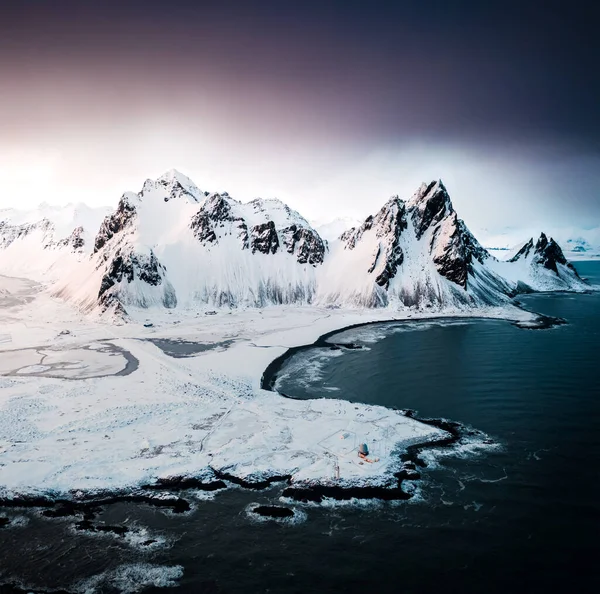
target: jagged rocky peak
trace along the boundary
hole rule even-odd
[[[366,231],[374,229],[378,238],[390,236],[392,241],[397,240],[402,231],[407,228],[406,211],[406,205],[397,195],[391,197],[378,212],[375,216],[369,215],[360,227],[354,227],[346,231],[340,236],[340,240],[345,244],[346,249],[354,249]]]
[[[404,253],[400,244],[403,231],[407,228],[406,205],[398,196],[392,196],[375,216],[368,216],[360,227],[351,229],[342,234],[340,238],[346,250],[354,250],[366,234],[370,234],[369,242],[373,242],[374,247],[371,261],[366,272],[374,275],[375,284],[387,290],[391,279],[396,275],[398,269],[404,261]]]
[[[576,276],[579,276],[572,264],[566,258],[562,250],[558,244],[553,238],[548,238],[543,231],[535,244],[532,237],[509,261],[516,262],[525,259],[531,258],[533,264],[540,265],[558,275],[558,264],[568,267]]]
[[[6,248],[18,239],[22,239],[35,231],[41,231],[43,235],[42,245],[45,249],[52,241],[52,236],[54,229],[52,222],[45,218],[35,223],[26,223],[18,225],[13,225],[6,221],[0,221],[0,248]]]
[[[243,218],[234,214],[234,207],[239,205],[236,200],[231,199],[227,193],[213,193],[208,196],[190,222],[190,227],[195,237],[204,244],[218,243],[219,236],[230,234],[235,234],[240,241],[242,249],[248,249],[248,227]]]
[[[264,200],[259,198],[243,204],[231,198],[225,193],[216,193],[208,196],[192,219],[190,225],[195,237],[205,245],[217,244],[228,236],[236,237],[241,249],[250,249],[252,253],[277,254],[283,245],[287,253],[295,255],[299,264],[307,264],[315,266],[323,262],[326,249],[325,244],[319,236],[301,216],[279,200],[275,199]]]
[[[417,191],[411,198],[408,203],[408,209],[414,226],[417,239],[421,238],[428,228],[442,221],[445,217],[454,212],[450,198],[446,188],[441,180],[433,181],[428,184],[423,183]]]
[[[85,245],[84,234],[84,228],[80,226],[74,229],[70,236],[57,242],[58,247],[70,247],[74,251],[82,251]]]
[[[139,200],[137,195],[132,193],[124,193],[119,202],[117,208],[114,213],[105,217],[96,236],[94,246],[94,253],[98,252],[115,235],[130,226],[136,215],[136,202]]]

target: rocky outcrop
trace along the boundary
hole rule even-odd
[[[482,265],[489,256],[488,252],[484,249],[470,232],[462,220],[459,219],[454,211],[445,222],[434,230],[430,248],[433,260],[439,273],[452,282],[466,289],[469,275],[473,273],[473,264],[476,259]]]
[[[447,191],[444,185],[441,181],[433,181],[427,185],[422,184],[410,201],[410,217],[412,221],[417,239],[421,239],[425,232],[430,228],[441,222],[443,218],[453,213],[453,209],[451,201]]]
[[[250,244],[252,253],[259,252],[263,254],[275,254],[279,247],[279,240],[275,226],[274,221],[266,221],[268,222],[253,226],[250,235]]]
[[[467,288],[469,275],[473,273],[473,262],[477,261],[482,264],[490,257],[488,252],[478,242],[455,212],[446,188],[440,180],[427,185],[423,184],[410,201],[409,214],[414,227],[416,238],[421,241],[426,234],[429,239],[429,252],[439,274],[464,289]]]
[[[94,242],[94,254],[100,250],[116,235],[120,233],[130,226],[136,214],[136,208],[133,203],[131,197],[123,195],[118,204],[116,211],[112,214],[106,217],[101,225]]]
[[[167,308],[177,307],[177,300],[175,291],[166,278],[166,269],[158,260],[151,249],[148,255],[138,253],[124,249],[118,249],[114,255],[102,278],[98,295],[99,303],[111,306],[115,298],[126,301],[128,297],[123,297],[119,290],[122,283],[132,283],[135,279],[154,287],[163,286],[161,297],[162,305]],[[134,304],[142,306],[151,305],[141,300]]]
[[[212,194],[206,200],[197,213],[191,220],[190,227],[197,240],[204,244],[218,243],[218,237],[225,228],[226,224],[230,227],[234,228],[236,235],[240,241],[241,249],[248,249],[248,227],[245,221],[240,217],[234,216],[228,195]]]
[[[296,255],[298,263],[303,264],[307,263],[316,266],[323,263],[325,255],[325,244],[319,235],[313,230],[301,227],[295,224],[282,230],[283,243],[287,252]]]
[[[80,226],[75,228],[69,237],[63,239],[57,242],[57,247],[69,247],[73,251],[82,251],[85,245],[84,234],[84,228]]]
[[[42,219],[41,221],[33,223],[29,223],[18,225],[12,225],[5,221],[0,221],[0,249],[4,249],[19,239],[23,239],[36,231],[40,231],[42,235],[42,247],[45,248],[51,245],[53,241],[54,226],[48,219]]]
[[[351,229],[343,234],[339,239],[344,243],[347,250],[354,250],[360,242],[366,232],[374,230],[377,241],[372,260],[367,270],[368,274],[374,274],[374,279],[377,285],[386,289],[388,288],[390,280],[394,277],[404,260],[404,253],[400,244],[400,239],[403,232],[407,228],[406,209],[405,203],[397,196],[393,196],[375,216],[369,216],[360,227]]]

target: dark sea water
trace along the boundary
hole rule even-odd
[[[172,579],[179,587],[144,590],[150,592],[370,592],[593,592],[600,584],[600,293],[581,295],[560,294],[529,296],[520,300],[530,310],[566,319],[568,324],[544,330],[525,330],[501,321],[428,322],[371,326],[336,336],[366,346],[332,358],[328,349],[301,350],[283,366],[277,388],[296,398],[330,397],[416,410],[420,417],[449,418],[485,432],[493,442],[487,449],[442,450],[424,455],[429,465],[409,502],[295,506],[305,514],[305,520],[291,525],[252,519],[245,509],[252,503],[278,503],[281,487],[258,492],[235,489],[219,493],[212,501],[200,501],[185,493],[195,508],[187,514],[175,514],[140,505],[121,503],[105,507],[96,520],[131,528],[129,539],[112,535],[91,535],[74,532],[72,518],[48,520],[28,510],[0,510],[21,525],[0,529],[0,584],[16,579],[38,588],[105,592],[134,591],[146,584],[166,585]],[[581,275],[600,285],[600,262],[577,264]],[[157,538],[151,545],[135,544]]]

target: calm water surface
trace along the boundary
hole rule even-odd
[[[600,470],[600,293],[585,295],[558,294],[526,297],[521,301],[531,310],[567,319],[569,324],[546,330],[526,330],[498,321],[377,325],[335,336],[334,341],[351,340],[366,347],[334,357],[326,348],[301,351],[285,364],[278,381],[278,388],[296,398],[330,397],[416,410],[422,417],[445,417],[485,431],[495,442],[488,450],[426,456],[430,464],[411,501],[395,504],[336,505],[329,507],[301,507],[307,520],[292,526],[252,520],[245,511],[252,502],[278,502],[280,488],[255,493],[236,489],[218,494],[213,501],[197,501],[191,514],[175,515],[132,503],[109,506],[98,519],[126,526],[160,541],[144,548],[118,537],[77,534],[72,529],[73,520],[45,520],[30,512],[10,511],[7,516],[21,516],[22,527],[0,528],[1,583],[17,577],[35,587],[94,589],[101,592],[132,591],[146,583],[166,584],[179,573],[168,567],[181,566],[183,574],[175,588],[145,590],[160,592],[474,592],[505,592],[596,591],[599,583]],[[600,285],[600,263],[579,263],[580,273]],[[83,587],[80,580],[100,575]]]

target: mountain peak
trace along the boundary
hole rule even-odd
[[[433,224],[437,224],[445,217],[454,212],[453,206],[446,188],[441,180],[433,181],[428,184],[423,183],[411,198],[408,203],[408,207],[414,225],[417,238],[420,239],[428,228]]]
[[[183,185],[190,185],[195,186],[194,182],[188,177],[176,169],[172,168],[164,173],[158,177],[156,181],[171,182],[175,181]]]
[[[206,194],[199,189],[191,179],[175,169],[172,169],[159,176],[156,180],[148,179],[145,182],[140,193],[140,197],[154,196],[162,197],[166,203],[171,199],[184,197],[193,202],[199,202],[204,199]]]

